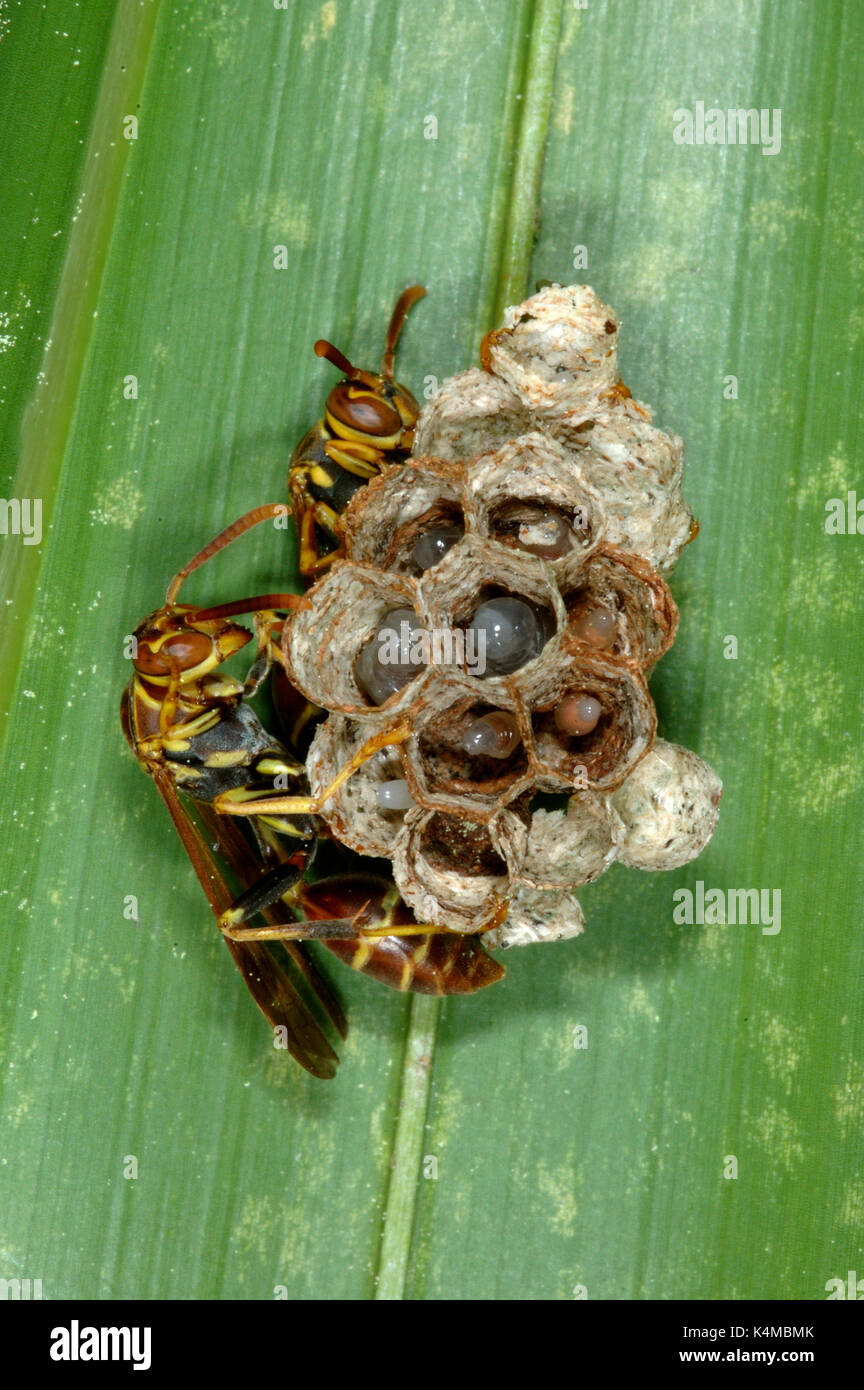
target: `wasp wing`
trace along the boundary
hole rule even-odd
[[[272,1026],[284,1028],[287,1050],[309,1072],[322,1079],[332,1079],[338,1066],[338,1057],[296,987],[268,949],[259,942],[235,942],[226,937],[226,944],[256,1003]],[[198,826],[184,805],[169,773],[156,769],[154,780],[216,918],[231,906],[233,895],[218,863]],[[224,828],[213,812],[212,833],[216,844],[231,867],[243,865],[236,843],[224,834]],[[244,842],[246,855],[254,854],[252,848]],[[311,983],[315,980],[304,969],[304,975]]]
[[[232,817],[218,814],[209,804],[202,803],[198,809],[206,829],[214,843],[218,843],[228,865],[242,888],[249,889],[270,867],[258,848],[254,847]],[[347,1036],[348,1026],[344,1011],[325,978],[316,967],[308,951],[301,942],[282,940],[281,944],[314,994],[330,1021],[343,1039]],[[278,907],[262,909],[261,915],[270,925],[279,926],[284,920]]]

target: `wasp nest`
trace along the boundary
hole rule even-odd
[[[419,418],[413,457],[358,490],[344,514],[347,556],[308,592],[309,604],[286,623],[283,655],[289,674],[307,697],[327,710],[306,764],[313,790],[321,791],[374,733],[407,732],[405,739],[374,754],[329,802],[324,813],[336,838],[363,854],[389,858],[398,888],[420,921],[468,933],[494,925],[485,944],[503,946],[576,935],[584,923],[574,889],[599,877],[613,860],[644,869],[674,868],[699,854],[713,833],[722,786],[696,754],[656,739],[656,717],[645,676],[674,641],[679,615],[664,578],[696,528],[681,495],[682,441],[653,427],[649,409],[632,399],[617,375],[618,319],[588,288],[552,286],[506,312],[505,325],[483,341],[482,364],[447,381]]]

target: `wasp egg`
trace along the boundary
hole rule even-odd
[[[595,605],[584,610],[575,623],[573,629],[577,637],[598,649],[607,649],[613,644],[618,634],[617,616],[611,608],[601,605]]]
[[[545,644],[547,637],[532,607],[522,600],[507,596],[500,596],[480,604],[472,617],[468,630],[474,633],[478,658],[478,672],[487,675],[501,675],[511,673],[537,657]]]
[[[414,611],[408,608],[396,608],[386,613],[379,624],[374,637],[362,647],[354,663],[354,674],[358,687],[378,706],[402,688],[422,670],[422,662],[411,658],[412,639],[423,630]]]
[[[539,511],[536,518],[525,519],[519,524],[518,535],[519,545],[523,549],[544,559],[555,560],[570,552],[573,542],[572,530],[563,517],[546,515]]]
[[[463,529],[457,525],[449,525],[430,530],[418,537],[413,546],[412,557],[419,568],[424,571],[436,566],[443,557],[464,535]]]
[[[493,711],[472,721],[461,738],[461,746],[468,753],[475,756],[485,756],[502,760],[508,758],[521,741],[518,723],[515,716],[505,711]]]
[[[555,708],[554,721],[560,732],[572,736],[581,736],[592,732],[598,723],[602,713],[602,706],[595,697],[585,693],[566,695]]]
[[[395,779],[379,783],[376,788],[376,794],[379,806],[386,811],[407,811],[415,805],[407,782],[403,779]]]

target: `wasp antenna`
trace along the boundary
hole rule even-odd
[[[305,610],[310,606],[308,601],[304,596],[291,593],[278,592],[254,596],[206,608],[196,609],[186,615],[189,622],[202,622],[251,613]]]
[[[166,606],[171,606],[175,603],[182,584],[187,577],[226,546],[253,527],[267,520],[273,520],[288,514],[290,508],[284,503],[273,503],[260,506],[245,514],[226,528],[193,557],[173,578],[168,588],[166,599]]]
[[[370,388],[374,391],[378,386],[378,382],[375,376],[364,370],[355,367],[350,362],[337,348],[328,341],[323,339],[316,341],[314,349],[317,355],[325,358],[341,370],[345,378],[351,383],[358,383]]]
[[[314,344],[314,351],[317,356],[325,358],[340,370],[349,379],[353,378],[357,371],[343,353],[327,340],[321,339]]]
[[[400,296],[393,310],[385,342],[385,350],[382,358],[381,375],[387,380],[393,381],[395,349],[409,311],[414,304],[426,295],[426,288],[419,284],[408,287]]]

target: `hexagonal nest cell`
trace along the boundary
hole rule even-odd
[[[632,399],[618,377],[618,318],[587,286],[550,286],[506,312],[504,325],[483,339],[481,369],[473,368],[444,383],[418,419],[413,456],[356,491],[344,513],[345,555],[307,592],[308,607],[288,616],[282,656],[290,677],[307,697],[330,713],[316,732],[307,764],[313,792],[321,792],[374,731],[397,731],[401,742],[373,755],[331,798],[322,813],[335,837],[361,853],[390,857],[396,884],[420,922],[459,932],[483,932],[494,947],[559,939],[582,930],[582,913],[571,889],[597,877],[615,858],[645,869],[677,865],[701,852],[717,820],[720,781],[698,756],[656,739],[656,718],[645,675],[674,642],[679,614],[664,578],[697,528],[681,495],[682,441],[652,425],[649,408]],[[387,617],[410,611],[411,663],[391,680],[381,636]],[[364,691],[357,662],[362,650],[381,674],[380,702]],[[565,798],[558,810],[545,805],[549,792]]]

